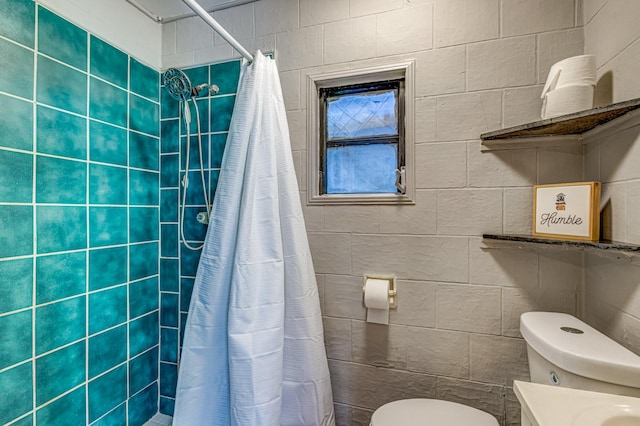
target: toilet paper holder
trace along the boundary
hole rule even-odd
[[[365,275],[363,282],[363,293],[366,288],[366,283],[368,279],[385,280],[389,282],[388,299],[389,297],[389,308],[397,308],[397,293],[395,280],[395,276],[385,276],[369,275]]]

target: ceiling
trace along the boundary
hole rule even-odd
[[[152,19],[158,22],[170,22],[179,19],[191,16],[195,16],[195,13],[185,4],[180,0],[125,0],[140,10]],[[198,2],[206,11],[211,12],[253,2],[259,0],[198,0]]]

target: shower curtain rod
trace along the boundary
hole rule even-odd
[[[232,36],[204,9],[200,6],[196,0],[181,0],[198,15],[217,33],[245,58],[252,63],[253,60],[253,56]]]

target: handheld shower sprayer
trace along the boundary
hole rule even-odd
[[[200,165],[200,176],[202,183],[203,195],[206,212],[199,212],[196,219],[203,224],[208,223],[211,208],[208,194],[203,161],[203,147],[202,138],[200,130],[200,115],[196,99],[200,94],[201,91],[206,90],[206,96],[216,95],[219,91],[219,87],[217,85],[205,83],[195,86],[192,85],[187,75],[181,70],[172,67],[163,74],[163,82],[170,95],[175,99],[182,102],[183,110],[184,127],[186,132],[185,171],[181,180],[183,188],[179,208],[180,234],[182,241],[187,248],[193,250],[198,250],[202,248],[203,244],[192,246],[185,237],[184,228],[184,220],[187,191],[189,186],[189,165],[191,145],[191,125],[192,117],[189,102],[193,103],[193,109],[195,113],[197,129],[198,150]]]

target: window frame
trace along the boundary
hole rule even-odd
[[[414,153],[414,113],[413,109],[414,99],[414,61],[391,65],[311,75],[307,76],[307,139],[308,143],[307,150],[307,205],[354,204],[415,204]],[[398,164],[402,165],[403,159],[405,171],[404,175],[405,193],[326,194],[323,187],[325,180],[322,176],[326,149],[323,139],[326,128],[323,100],[320,91],[335,90],[347,86],[383,84],[402,79],[404,88],[400,88],[398,99],[398,113],[404,112],[404,121],[398,122]]]

